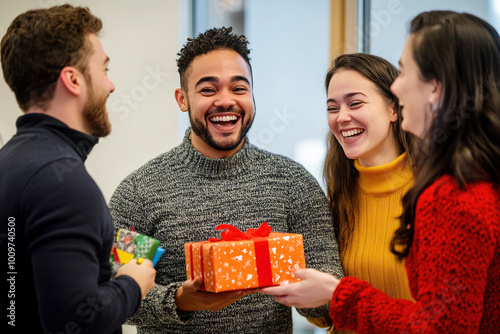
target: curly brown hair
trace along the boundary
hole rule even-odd
[[[214,50],[225,49],[233,50],[243,57],[249,66],[250,68],[250,72],[252,72],[249,55],[251,50],[248,47],[249,42],[245,36],[232,33],[232,27],[224,27],[220,28],[212,28],[200,34],[194,39],[188,38],[188,42],[183,47],[178,54],[177,64],[180,77],[181,88],[187,92],[187,79],[189,72],[189,67],[195,57],[204,54]]]
[[[87,34],[97,34],[102,28],[102,21],[91,14],[87,7],[74,7],[68,4],[44,9],[30,10],[16,17],[9,27],[1,42],[1,62],[5,80],[15,94],[19,106],[24,112],[33,107],[38,107],[44,110],[48,109],[48,102],[53,99],[57,80],[62,69],[66,66],[73,66],[85,74],[88,58],[92,52],[92,46],[87,40]]]

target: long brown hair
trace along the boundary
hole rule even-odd
[[[415,161],[417,173],[414,185],[403,199],[403,211],[400,228],[396,232],[391,245],[392,252],[402,258],[407,257],[413,242],[415,217],[417,202],[422,192],[441,176],[447,174],[453,176],[460,187],[471,181],[484,180],[500,184],[500,144],[499,140],[500,126],[500,39],[498,33],[487,22],[472,15],[464,13],[433,11],[420,14],[411,21],[410,33],[414,36],[412,48],[414,58],[420,70],[420,79],[425,82],[435,79],[441,84],[441,98],[433,120],[419,147]]]
[[[354,160],[348,158],[345,154],[342,147],[330,131],[327,140],[327,152],[324,165],[324,177],[327,187],[327,193],[333,215],[333,224],[341,252],[346,247],[355,224],[354,214],[358,206],[357,198],[359,173],[354,166]],[[332,76],[340,70],[352,70],[358,72],[375,85],[388,104],[393,104],[398,114],[398,120],[392,123],[392,131],[399,146],[399,154],[407,152],[406,162],[411,165],[411,155],[413,146],[414,136],[401,130],[401,110],[397,97],[390,91],[390,86],[398,75],[398,70],[390,63],[384,59],[377,56],[361,53],[345,54],[338,57],[334,60],[331,67],[326,74],[325,85],[327,92]]]

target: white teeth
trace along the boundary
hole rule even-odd
[[[350,137],[358,134],[363,132],[365,130],[359,129],[354,129],[356,130],[342,131],[341,132],[342,136],[345,137]]]
[[[233,121],[237,120],[237,117],[233,115],[231,116],[217,116],[210,118],[210,121],[215,122],[226,122]]]

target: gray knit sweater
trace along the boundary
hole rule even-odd
[[[292,333],[292,322],[291,309],[274,301],[273,297],[258,293],[250,294],[218,312],[199,311],[187,312],[177,310],[174,297],[177,289],[186,279],[184,252],[184,243],[206,240],[211,237],[219,237],[216,226],[223,223],[234,225],[244,232],[249,228],[256,228],[263,222],[267,222],[275,232],[303,233],[306,266],[343,277],[326,197],[314,178],[300,165],[285,157],[269,153],[250,145],[247,140],[241,150],[228,159],[210,159],[197,152],[189,142],[189,128],[182,144],[150,161],[123,180],[111,198],[110,205],[116,228],[128,228],[132,226],[139,232],[159,239],[166,251],[157,265],[156,286],[150,292],[128,324],[137,326],[138,333]],[[297,310],[306,317],[327,316],[329,309],[325,307]]]

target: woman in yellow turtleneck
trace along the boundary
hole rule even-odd
[[[333,222],[338,240],[343,266],[346,276],[353,276],[367,281],[373,286],[383,291],[393,298],[411,299],[404,263],[397,260],[390,250],[390,245],[394,232],[400,225],[398,217],[402,214],[402,198],[413,183],[413,175],[411,165],[411,155],[413,144],[413,136],[401,129],[401,109],[397,99],[390,90],[390,86],[398,74],[397,69],[387,61],[379,57],[366,54],[346,54],[335,59],[326,76],[325,84],[327,92],[328,123],[331,130],[328,140],[328,150],[325,160],[324,173],[327,186],[327,191],[333,214]],[[325,327],[331,324],[331,319],[307,319],[316,326]]]

